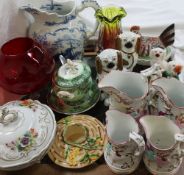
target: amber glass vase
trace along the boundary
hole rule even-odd
[[[100,50],[106,49],[109,48],[115,48],[115,40],[117,36],[118,35],[122,32],[121,21],[121,19],[127,15],[126,11],[121,7],[114,7],[110,6],[112,7],[105,7],[101,8],[96,11],[95,15],[100,24],[99,36],[98,45]]]

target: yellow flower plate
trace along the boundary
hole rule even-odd
[[[82,168],[88,166],[98,160],[103,154],[104,147],[106,143],[107,139],[106,138],[106,134],[104,125],[98,120],[96,118],[86,115],[72,115],[74,116],[69,116],[58,121],[57,126],[57,131],[55,139],[53,144],[48,154],[52,161],[58,165],[67,168],[77,169]]]

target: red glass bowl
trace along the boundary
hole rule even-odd
[[[9,91],[18,94],[27,94],[35,91],[39,89],[47,83],[51,78],[54,70],[55,64],[53,58],[49,56],[48,52],[41,46],[36,42],[30,38],[25,37],[23,38],[16,38],[7,42],[1,47],[0,54],[0,86]]]

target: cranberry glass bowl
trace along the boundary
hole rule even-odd
[[[0,86],[9,91],[14,93],[21,94],[27,94],[35,91],[39,89],[47,83],[51,79],[52,75],[55,65],[53,58],[49,56],[48,52],[41,46],[36,42],[30,38],[24,37],[20,38],[16,38],[9,41],[2,46],[0,52]]]

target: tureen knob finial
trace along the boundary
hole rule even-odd
[[[67,59],[67,61],[66,65],[67,63],[66,68],[66,73],[71,74],[77,74],[78,70],[77,65],[76,66],[75,62],[71,61],[73,60]]]
[[[8,109],[4,108],[5,109],[1,109],[0,112],[0,123],[4,124],[5,125],[6,125],[14,121],[18,118],[18,112],[14,110],[9,111]]]

